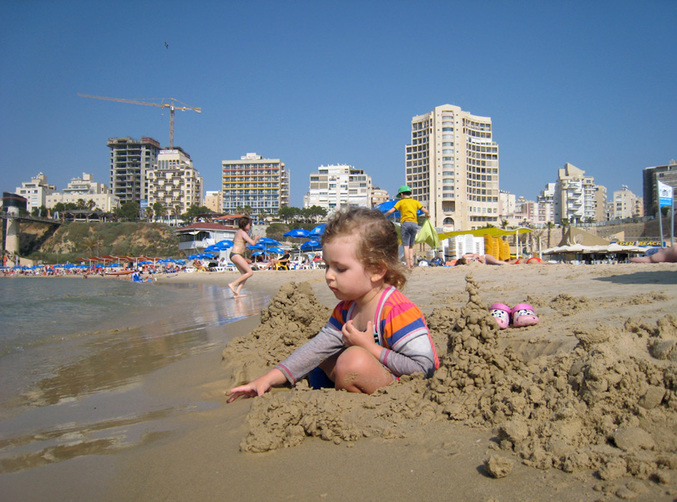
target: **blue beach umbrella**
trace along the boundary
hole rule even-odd
[[[311,251],[320,250],[322,247],[321,243],[319,240],[313,239],[302,244],[300,248],[303,251]]]
[[[259,243],[268,246],[280,246],[281,244],[280,242],[274,239],[265,237],[258,240]]]
[[[247,248],[253,250],[265,250],[266,248],[267,247],[262,244],[258,244],[254,245],[247,245]]]
[[[326,224],[320,224],[311,230],[309,235],[313,237],[320,237],[323,233],[326,227]]]
[[[297,228],[299,229],[294,229],[289,231],[284,234],[284,237],[299,238],[310,238],[309,231],[306,230],[301,228]]]
[[[217,249],[223,250],[227,249],[233,246],[233,241],[231,240],[222,240],[213,245],[219,248]]]
[[[274,253],[277,254],[281,254],[281,255],[285,254],[285,250],[280,247],[274,246],[276,247],[272,247],[268,248],[268,252]]]

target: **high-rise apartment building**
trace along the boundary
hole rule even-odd
[[[124,138],[112,138],[108,140],[107,145],[111,150],[110,155],[110,188],[114,196],[119,199],[121,204],[130,201],[141,203],[147,199],[146,187],[147,181],[146,177],[149,170],[153,169],[157,162],[157,157],[161,148],[159,142],[152,138],[143,137],[140,141],[129,137]]]
[[[280,208],[289,204],[289,173],[280,159],[267,159],[255,153],[249,153],[238,160],[222,161],[222,178],[223,212],[234,213],[247,207],[253,208],[254,214],[261,216],[265,214],[276,214]]]
[[[657,180],[663,183],[671,186],[677,189],[677,160],[673,159],[667,165],[650,167],[646,167],[643,171],[643,186],[644,214],[653,216],[657,215],[658,205]]]
[[[595,183],[593,177],[585,176],[586,172],[567,162],[563,168],[558,170],[558,178],[556,184],[554,200],[555,208],[555,224],[561,224],[563,220],[567,220],[572,225],[596,221],[600,221],[600,215],[597,210],[601,200],[606,200],[606,189],[603,190],[603,196]]]
[[[304,197],[304,207],[318,206],[324,208],[330,213],[346,207],[372,207],[372,181],[371,176],[365,174],[363,170],[346,165],[319,166],[317,173],[310,173],[309,191]]]
[[[203,181],[198,172],[194,167],[190,156],[179,147],[174,147],[170,149],[163,149],[158,153],[156,167],[147,171],[147,200],[149,208],[159,202],[166,210],[168,215],[184,214],[191,205],[202,206]]]
[[[428,208],[433,224],[446,230],[473,229],[499,224],[499,157],[498,144],[493,141],[491,118],[475,116],[455,105],[443,105],[426,114],[413,117],[411,123],[411,144],[406,146],[406,184],[412,188],[412,196]]]

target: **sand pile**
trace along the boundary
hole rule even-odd
[[[666,482],[677,465],[677,317],[668,314],[652,326],[630,318],[621,326],[600,326],[595,329],[579,329],[574,332],[579,342],[574,349],[563,355],[543,355],[530,360],[499,344],[502,334],[480,298],[478,285],[470,274],[466,278],[467,303],[460,310],[452,306],[434,311],[426,318],[441,355],[441,367],[429,381],[416,376],[407,377],[369,397],[330,390],[314,391],[301,382],[295,389],[273,392],[254,400],[249,417],[250,432],[240,445],[243,451],[259,452],[296,445],[309,435],[338,443],[373,436],[388,438],[406,437],[408,432],[432,421],[451,420],[497,432],[495,447],[515,453],[525,463],[542,469],[554,467],[568,472],[593,469],[602,480],[610,480],[629,474],[638,478]],[[260,375],[320,330],[330,312],[317,302],[309,286],[290,284],[282,288],[262,317],[261,326],[247,337],[230,344],[223,354],[232,376],[238,383]],[[564,295],[540,301],[551,305],[555,316],[573,316],[586,300]],[[521,329],[537,331],[539,326]]]
[[[312,289],[308,283],[298,284],[291,282],[283,285],[269,304],[268,308],[261,310],[260,325],[246,337],[241,337],[230,342],[221,354],[226,370],[234,385],[244,384],[259,376],[292,353],[295,349],[317,334],[326,323],[331,313],[327,307],[318,302]]]

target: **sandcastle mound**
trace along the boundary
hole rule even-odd
[[[243,451],[258,452],[297,445],[306,437],[317,437],[337,443],[372,436],[389,438],[406,437],[408,431],[433,421],[449,420],[496,431],[496,447],[516,454],[524,463],[541,469],[556,468],[569,472],[593,469],[602,480],[611,480],[628,474],[640,479],[665,480],[666,472],[677,467],[677,317],[667,314],[653,326],[629,318],[622,327],[602,326],[592,330],[576,329],[577,346],[565,355],[544,355],[526,362],[508,348],[499,348],[500,331],[480,298],[478,285],[470,274],[466,278],[467,303],[459,310],[453,307],[435,310],[426,318],[441,354],[441,366],[430,380],[410,375],[368,397],[330,390],[312,391],[303,382],[291,391],[276,391],[254,400],[249,417],[250,432],[240,445]],[[248,336],[233,343],[223,352],[226,362],[241,369],[247,365],[272,366],[318,332],[329,316],[329,310],[318,304],[310,286],[290,284],[282,287],[261,320],[261,326]],[[556,316],[575,315],[575,299],[561,296],[550,300]]]
[[[329,309],[317,301],[311,286],[307,283],[290,282],[282,286],[266,308],[261,311],[260,325],[247,336],[236,339],[229,343],[222,353],[222,358],[225,363],[227,375],[231,380],[233,385],[243,384],[257,377],[291,354],[295,349],[317,334],[326,323],[331,313]]]

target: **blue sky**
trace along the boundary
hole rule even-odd
[[[625,185],[641,196],[643,167],[665,164],[677,156],[677,38],[673,35],[677,19],[677,1],[662,1],[292,1],[82,1],[0,0],[3,15],[0,19],[0,190],[11,191],[41,171],[60,189],[83,172],[93,173],[97,182],[110,183],[108,138],[152,136],[166,146],[169,134],[169,113],[159,108],[81,98],[76,93],[156,101],[173,97],[203,113],[176,111],[175,144],[187,150],[204,179],[206,190],[219,190],[221,161],[236,159],[250,151],[282,160],[291,171],[291,205],[301,206],[310,174],[323,164],[346,163],[368,172],[376,185],[393,193],[404,181],[404,150],[410,139],[410,119],[443,104],[454,104],[476,115],[491,117],[500,152],[500,188],[533,200],[566,162],[576,165],[612,192]]]

